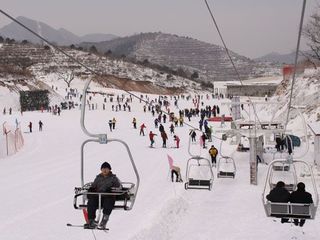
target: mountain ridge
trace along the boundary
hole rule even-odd
[[[34,20],[23,16],[20,16],[15,19],[24,24],[32,30],[50,41],[55,43],[59,45],[66,45],[77,44],[82,42],[87,41],[99,42],[103,40],[110,40],[118,37],[118,36],[111,34],[98,33],[86,34],[82,36],[79,36],[64,28],[56,29],[47,24],[43,22]],[[41,43],[41,41],[35,36],[14,22],[11,22],[0,29],[0,36],[5,37],[12,38],[19,41],[27,40],[33,43]]]
[[[188,37],[183,37],[173,34],[157,32],[155,33],[142,33],[130,36],[123,37],[107,41],[95,43],[82,43],[78,46],[88,49],[93,46],[101,53],[112,54],[116,56],[123,56],[134,61],[145,61],[160,65],[165,65],[177,69],[182,69],[191,73],[197,72],[199,76],[199,80],[210,81],[227,81],[238,80],[237,74],[234,70],[230,61],[223,47],[213,44],[208,43]],[[230,50],[229,51],[236,65],[241,78],[246,79],[254,77],[266,76],[270,76],[270,72],[275,73],[270,67],[263,63],[256,62],[249,58],[238,54]]]

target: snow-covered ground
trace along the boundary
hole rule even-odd
[[[153,123],[154,119],[150,112],[143,113],[143,105],[134,98],[131,112],[111,112],[111,103],[108,102],[106,112],[100,109],[87,112],[86,124],[91,131],[97,133],[108,133],[109,138],[119,138],[127,142],[133,154],[141,179],[140,187],[134,208],[129,212],[114,210],[108,224],[110,231],[107,233],[95,231],[96,239],[128,239],[132,240],[167,239],[191,240],[198,239],[247,239],[303,239],[308,240],[319,239],[320,229],[319,230],[320,217],[306,223],[303,229],[289,224],[281,224],[279,220],[266,217],[261,199],[267,169],[267,165],[258,165],[258,186],[250,185],[249,172],[249,153],[240,153],[235,151],[236,146],[223,143],[219,153],[231,156],[235,159],[237,170],[235,179],[217,179],[215,167],[214,172],[215,177],[212,190],[185,190],[183,184],[171,182],[168,176],[168,168],[167,154],[173,157],[175,164],[181,168],[184,181],[188,154],[189,126],[177,127],[176,132],[181,139],[181,145],[179,149],[174,148],[173,136],[169,136],[168,148],[162,148],[160,135]],[[49,113],[25,112],[22,117],[18,114],[4,118],[0,115],[0,122],[5,120],[14,124],[16,116],[20,122],[24,133],[25,145],[21,151],[14,155],[0,160],[0,189],[1,193],[0,216],[0,239],[9,240],[64,240],[85,240],[94,238],[90,230],[66,227],[66,223],[84,224],[82,212],[73,208],[73,188],[80,185],[80,146],[87,137],[82,133],[80,126],[80,111],[75,109],[63,111],[60,117]],[[109,161],[115,174],[123,181],[134,181],[134,174],[123,147],[111,143],[106,145],[90,144],[85,148],[85,178],[87,182],[92,181],[99,170],[102,162]],[[155,148],[150,150],[148,136],[139,136],[139,129],[133,129],[131,122],[133,117],[137,118],[138,126],[145,122],[148,134],[150,130],[157,133]],[[220,104],[223,100],[202,100],[209,105],[218,104],[227,116],[229,106]],[[109,132],[107,122],[114,117],[118,120],[115,131]],[[179,100],[179,108],[192,107],[192,101]],[[192,148],[199,150],[204,157],[209,157],[206,149],[202,151],[198,144]],[[27,126],[30,121],[34,123],[34,132],[29,134]],[[44,130],[40,133],[37,128],[39,119],[44,123]],[[305,160],[311,163],[313,150],[312,146]],[[193,118],[190,124],[198,127],[198,118]],[[215,130],[220,130],[220,123],[211,123]],[[214,139],[213,144],[220,147],[220,140]],[[163,125],[169,135],[169,122]],[[171,110],[178,112],[171,101]],[[118,90],[111,90],[118,94]],[[306,188],[310,191],[310,184]],[[302,178],[298,180],[308,181]]]

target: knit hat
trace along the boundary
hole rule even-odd
[[[111,171],[111,166],[108,162],[104,162],[101,166],[101,169],[106,168],[110,169]]]
[[[305,189],[305,184],[303,182],[299,182],[297,185],[298,190],[300,190],[304,191]]]

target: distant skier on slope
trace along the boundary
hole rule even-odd
[[[144,128],[146,128],[145,124],[143,123],[140,127],[140,137],[141,135],[145,136],[144,132]]]
[[[153,145],[155,141],[154,140],[154,136],[157,136],[157,134],[154,134],[151,130],[149,134],[150,143],[150,147],[153,147]]]

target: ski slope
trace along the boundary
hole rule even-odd
[[[281,224],[279,220],[266,217],[261,199],[267,166],[260,164],[258,168],[258,185],[254,186],[249,184],[249,153],[235,152],[235,147],[224,142],[220,150],[220,140],[214,139],[213,144],[219,147],[219,152],[234,157],[237,167],[236,179],[217,179],[215,167],[214,172],[215,177],[212,190],[185,190],[183,184],[171,182],[168,174],[169,168],[167,158],[167,153],[174,158],[174,164],[181,168],[184,181],[186,163],[189,157],[188,150],[189,127],[176,127],[176,133],[181,140],[179,149],[174,148],[173,136],[169,134],[169,123],[164,124],[169,138],[166,149],[161,148],[162,143],[158,129],[154,129],[154,119],[150,112],[143,113],[143,104],[134,98],[131,112],[113,112],[108,102],[106,111],[101,110],[87,111],[86,122],[89,130],[96,133],[108,133],[109,138],[119,138],[127,142],[130,147],[140,175],[141,182],[135,205],[132,211],[114,210],[108,223],[109,232],[94,231],[96,239],[160,240],[164,239],[177,240],[235,239],[239,240],[258,239],[273,240],[294,239],[319,240],[320,228],[320,215],[313,221],[308,221],[302,229],[289,224]],[[83,240],[94,239],[92,231],[66,227],[66,223],[84,224],[82,212],[73,208],[73,188],[80,185],[80,146],[87,137],[82,133],[80,126],[80,109],[73,110],[64,110],[60,116],[55,116],[49,113],[33,112],[26,112],[21,116],[17,114],[6,118],[14,122],[16,116],[21,123],[26,145],[18,154],[0,160],[0,189],[1,193],[0,216],[0,240]],[[114,173],[123,181],[135,181],[133,170],[122,146],[111,143],[106,145],[90,144],[85,148],[85,177],[87,182],[92,181],[99,172],[101,163],[107,161],[111,164]],[[155,149],[149,148],[149,136],[139,136],[139,125],[146,123],[148,134],[150,130],[158,134],[155,139]],[[221,108],[221,112],[229,115],[227,105],[221,105],[222,100],[213,99],[209,101],[204,99],[205,104],[218,104]],[[115,131],[109,132],[107,122],[115,116],[117,120]],[[192,107],[192,101],[179,100],[179,108]],[[193,150],[200,151],[202,156],[208,157],[207,149],[203,150],[197,145],[193,145]],[[27,124],[33,121],[34,129],[33,133],[28,133]],[[133,116],[137,118],[138,129],[134,129],[131,123]],[[44,123],[43,132],[37,130],[39,119]],[[198,127],[199,118],[192,118],[191,125]],[[307,160],[311,163],[313,147],[311,147]],[[211,123],[215,130],[220,128],[220,123]],[[174,108],[171,100],[171,108],[177,115],[178,109]]]

